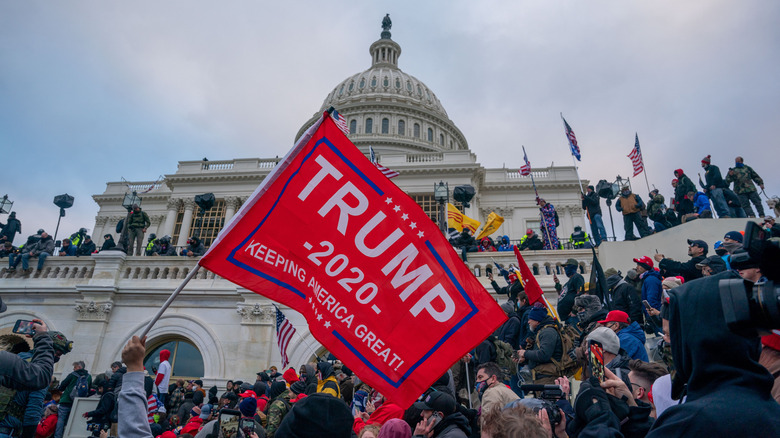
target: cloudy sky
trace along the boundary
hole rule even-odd
[[[155,180],[158,175],[175,173],[178,160],[271,157],[285,154],[302,124],[317,111],[326,95],[344,78],[370,67],[369,45],[378,38],[383,14],[391,14],[393,39],[401,45],[400,68],[425,82],[437,95],[484,167],[519,167],[521,143],[526,146],[533,165],[572,164],[558,113],[563,113],[575,131],[582,149],[581,176],[594,181],[632,173],[628,154],[638,131],[650,180],[668,196],[673,169],[681,167],[695,177],[701,158],[709,153],[724,171],[738,153],[765,178],[769,195],[780,194],[780,178],[766,159],[777,160],[777,126],[780,119],[780,26],[780,2],[708,0],[623,2],[619,1],[379,1],[347,2],[168,1],[102,2],[73,0],[66,2],[22,1],[0,3],[0,149],[4,158],[0,181],[0,196],[7,192],[22,223],[25,237],[40,227],[53,231],[58,216],[52,197],[67,192],[77,199],[63,220],[62,234],[93,226],[97,207],[90,195],[104,192],[107,180]]]

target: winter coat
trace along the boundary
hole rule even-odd
[[[133,212],[130,214],[130,218],[128,222],[128,229],[133,228],[148,228],[151,224],[148,214],[142,210],[138,212]]]
[[[582,201],[582,208],[586,210],[591,219],[596,215],[600,215],[602,214],[600,206],[600,199],[597,193],[594,191],[585,195]]]
[[[45,333],[38,333],[33,337],[34,345],[34,355],[29,363],[17,355],[6,351],[0,351],[0,386],[16,390],[33,391],[49,387],[53,373],[54,353],[52,339]]]
[[[642,281],[642,292],[641,294],[642,300],[646,300],[655,309],[660,309],[662,302],[663,291],[662,284],[663,279],[660,273],[654,270],[645,272],[641,275]]]
[[[446,416],[434,427],[432,436],[436,438],[467,438],[471,433],[471,429],[467,418],[461,412],[456,412]]]
[[[6,236],[7,240],[13,242],[14,238],[17,233],[21,234],[21,222],[14,217],[8,217],[6,224],[0,224],[0,228],[2,228],[2,232],[0,232],[0,236]]]
[[[631,359],[639,359],[648,362],[648,355],[645,347],[646,337],[642,328],[637,321],[633,321],[631,324],[621,330],[617,333],[620,340],[620,348],[626,351],[626,352]]]
[[[689,192],[696,192],[696,186],[688,176],[680,173],[678,176],[678,183],[675,189],[675,201],[679,204],[685,197]],[[679,168],[677,172],[682,172]]]
[[[563,353],[561,338],[554,326],[556,323],[551,317],[547,316],[539,325],[534,333],[535,339],[538,339],[533,348],[525,352],[525,358],[528,363],[530,368],[532,369],[541,364],[550,363],[552,358],[560,362]]]
[[[60,401],[60,405],[69,406],[73,405],[73,400],[71,397],[71,392],[78,382],[78,378],[82,376],[87,376],[87,383],[88,387],[92,387],[92,379],[87,370],[83,369],[79,369],[70,373],[59,385],[58,390],[63,392]]]
[[[79,256],[88,256],[95,252],[96,250],[96,246],[94,242],[95,241],[90,240],[89,242],[83,242],[79,248],[77,250],[76,255]]]
[[[508,387],[499,381],[493,386],[485,390],[481,401],[482,411],[487,412],[492,407],[497,407],[501,409],[509,403],[518,399],[519,397]]]
[[[56,413],[50,415],[43,419],[41,421],[38,425],[35,434],[35,438],[49,438],[53,436],[56,430],[56,426],[58,418],[58,416]]]
[[[725,180],[727,185],[733,182],[733,191],[738,194],[746,194],[758,191],[754,183],[760,186],[764,184],[762,179],[750,166],[744,165],[742,166],[729,169],[729,171]]]
[[[525,238],[521,243],[518,250],[523,250],[527,249],[532,250],[539,250],[543,249],[543,243],[539,237],[538,234],[534,233],[529,237]]]
[[[713,186],[716,188],[727,188],[726,184],[718,167],[714,165],[710,164],[705,167],[705,180],[706,184],[702,187],[708,190]]]
[[[520,292],[525,291],[520,281],[516,281],[508,286],[503,287],[499,287],[495,281],[491,281],[491,284],[498,295],[507,295],[508,299],[512,301],[517,302],[517,297]]]
[[[157,240],[153,246],[151,252],[152,255],[157,254],[161,256],[176,256],[176,250],[175,246],[168,244],[164,246]]]
[[[497,251],[495,247],[492,243],[489,238],[485,237],[480,242],[479,248],[479,252],[493,252]]]
[[[511,312],[508,316],[507,321],[498,328],[496,332],[496,337],[500,340],[509,343],[515,350],[519,348],[521,325],[521,321],[515,312]]]
[[[105,240],[101,248],[101,251],[110,250],[116,247],[116,244],[112,237],[107,240]]]
[[[562,288],[558,299],[557,310],[558,314],[562,321],[564,321],[569,317],[574,305],[574,300],[576,296],[583,292],[585,282],[583,277],[580,273],[576,273],[569,278]]]
[[[206,251],[205,247],[202,242],[198,242],[194,247],[191,243],[187,247],[187,252],[188,254],[192,254],[195,256],[200,256],[204,255]]]
[[[780,405],[770,396],[774,377],[758,362],[761,351],[760,338],[737,335],[730,330],[725,322],[718,283],[724,279],[740,279],[736,273],[730,271],[684,284],[670,291],[669,318],[672,354],[676,372],[672,385],[674,398],[679,398],[684,387],[688,390],[685,403],[673,406],[662,412],[647,437],[688,436],[726,437],[745,436],[780,436]]]
[[[115,395],[109,391],[102,394],[95,410],[87,412],[86,415],[91,418],[88,422],[105,424],[110,422],[109,417],[114,407]]]
[[[48,253],[49,255],[53,254],[55,248],[55,244],[53,239],[50,235],[45,238],[42,238],[37,242],[30,247],[29,251],[31,256],[35,257],[44,252]]]
[[[59,252],[59,256],[76,256],[77,254],[78,249],[76,246],[71,243],[72,244],[61,246]]]
[[[118,387],[122,386],[123,375],[127,372],[127,368],[125,366],[121,366],[116,372],[114,372],[109,380],[108,388],[112,391]]]
[[[709,199],[703,192],[696,192],[693,202],[693,206],[694,212],[700,215],[707,211],[711,210]]]
[[[635,288],[618,275],[612,275],[607,280],[607,285],[608,289],[607,296],[607,302],[609,310],[620,310],[628,314],[631,320],[639,322],[643,321],[643,317],[642,310],[643,306]]]
[[[500,238],[500,244],[498,247],[498,251],[513,251],[513,246],[510,241],[508,236],[505,235]]]
[[[659,263],[659,267],[664,274],[664,276],[683,276],[686,282],[702,277],[701,271],[695,266],[707,257],[703,256],[694,257],[685,262],[680,262],[666,258],[662,259]],[[643,300],[644,296],[644,290],[643,293]]]

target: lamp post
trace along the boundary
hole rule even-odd
[[[65,209],[69,208],[73,205],[74,197],[66,193],[62,195],[58,195],[54,197],[53,203],[60,208],[57,226],[55,232],[54,238],[55,242],[60,224],[61,218],[65,216]]]
[[[123,222],[122,231],[117,245],[114,249],[121,251],[126,252],[127,242],[127,235],[128,225],[133,205],[141,205],[141,198],[138,196],[136,191],[126,192],[121,206],[127,210],[127,214]]]
[[[0,214],[6,214],[10,213],[12,206],[14,202],[9,200],[7,194],[0,199]]]
[[[448,203],[449,197],[448,183],[441,181],[438,184],[434,183],[434,199],[438,202],[439,206],[439,210],[438,214],[440,231],[441,230],[445,235],[447,231],[446,212],[446,208],[445,203]]]
[[[196,195],[194,201],[199,208],[198,217],[196,222],[195,229],[192,235],[200,239],[200,233],[202,226],[203,218],[205,215],[206,211],[213,207],[215,203],[215,195],[212,193],[204,193],[206,194]],[[208,161],[205,157],[203,161]]]

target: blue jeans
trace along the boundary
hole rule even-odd
[[[43,252],[38,255],[37,270],[42,270],[45,260],[50,254]],[[29,267],[29,262],[30,254],[26,253],[21,255],[22,264],[22,268],[26,271]]]
[[[17,267],[21,260],[21,254],[9,254],[9,268],[15,268]]]
[[[596,246],[600,245],[601,242],[607,240],[607,233],[602,220],[601,214],[597,214],[590,217],[591,221],[591,233]]]
[[[63,436],[65,427],[67,424],[68,419],[72,406],[59,405],[58,410],[58,420],[56,425],[56,429],[55,433],[54,438],[62,438]]]
[[[709,196],[712,201],[714,206],[719,218],[730,216],[730,210],[726,201],[723,193],[723,189],[717,188],[709,191]]]

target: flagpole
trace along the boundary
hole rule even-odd
[[[584,196],[585,192],[583,188],[582,181],[579,175],[578,168],[576,162],[576,158],[573,152],[571,145],[571,141],[569,138],[570,146],[570,150],[576,175],[580,189],[580,193],[581,197]],[[587,216],[587,212],[583,211],[582,216],[585,222],[589,224],[591,229],[591,234],[593,234],[593,228],[594,226]],[[564,123],[564,128],[568,136],[568,132],[566,129],[566,122],[562,115],[562,111],[560,114],[561,118]]]
[[[540,208],[540,214],[541,226],[544,230],[547,237],[548,244],[551,250],[553,243],[550,237],[549,231],[546,225],[545,226],[544,215]],[[530,174],[533,186],[535,193],[537,201],[539,198],[538,192],[533,175],[533,171],[531,169]],[[527,155],[523,144],[522,148],[525,156],[527,157]],[[538,200],[537,203],[538,206]],[[557,249],[559,248],[554,248]]]
[[[177,296],[186,285],[195,275],[200,269],[200,265],[198,263],[188,274],[183,281],[174,291],[160,309],[141,334],[139,338],[143,339],[149,332],[156,322],[160,319],[162,315],[165,311],[172,303]]]
[[[647,175],[647,171],[644,162],[643,153],[642,155],[642,167],[644,175],[646,181],[646,185],[648,190],[648,196],[650,192],[650,190],[649,181]],[[635,133],[636,141],[637,145],[638,143],[638,133]]]

